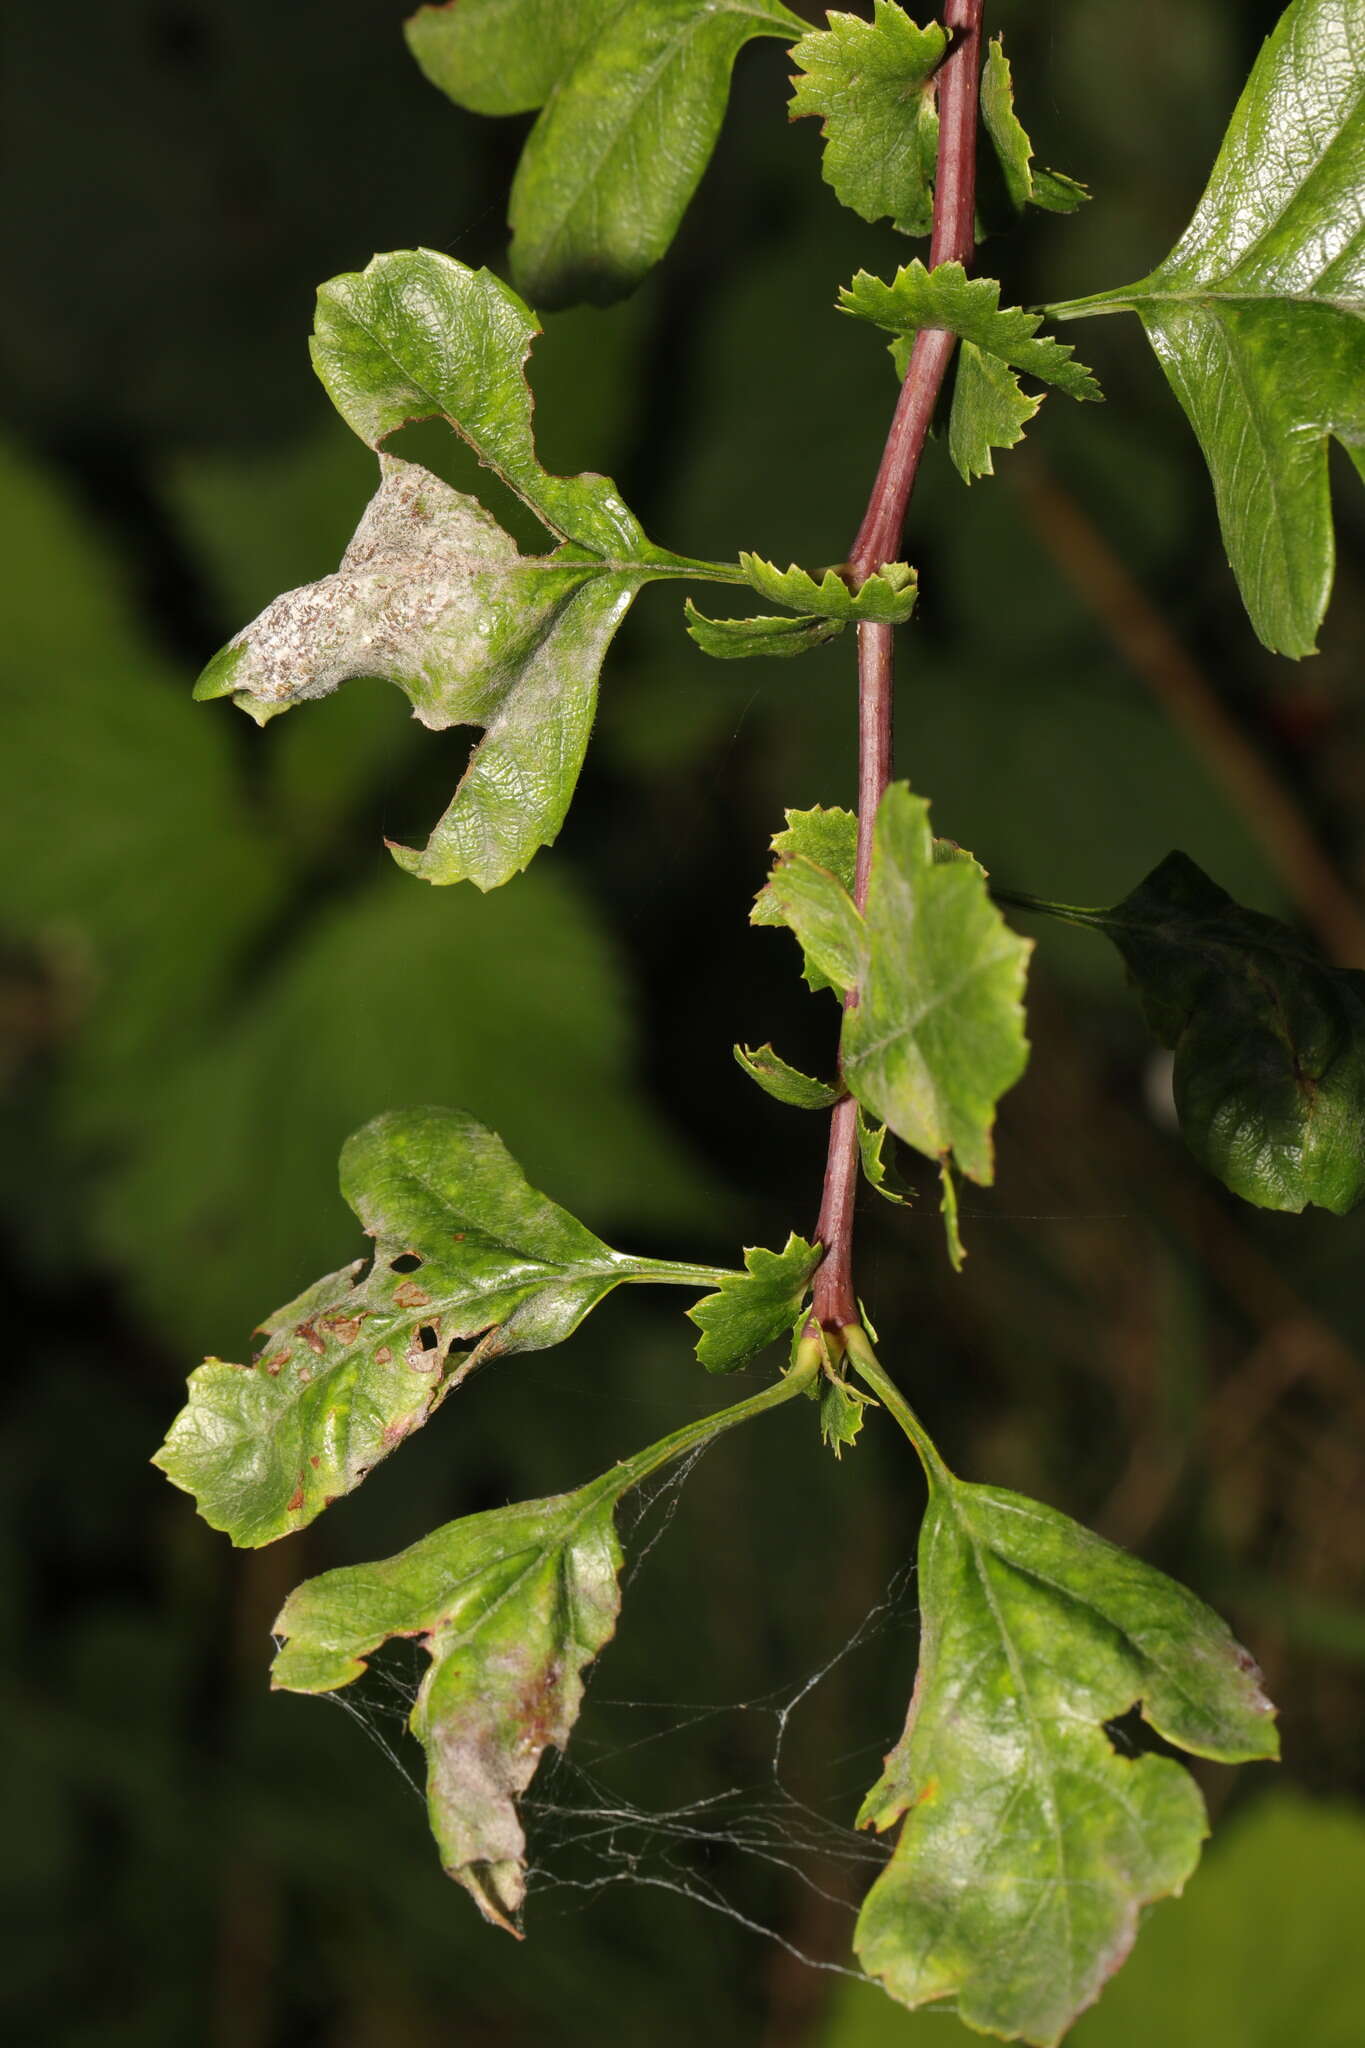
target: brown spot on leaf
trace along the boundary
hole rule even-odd
[[[302,1509],[305,1501],[305,1491],[303,1482],[301,1478],[295,1492],[287,1504],[287,1512],[294,1513]]]
[[[289,1359],[290,1354],[287,1349],[281,1349],[260,1360],[259,1369],[272,1376],[277,1375]]]
[[[392,1352],[389,1347],[383,1346],[375,1354],[375,1361],[378,1365],[385,1366],[392,1362]]]
[[[394,1297],[396,1304],[405,1309],[416,1309],[426,1306],[432,1297],[413,1281],[406,1281],[396,1289]]]
[[[299,1337],[319,1356],[325,1354],[325,1342],[311,1322],[306,1321],[296,1326],[295,1334]]]
[[[320,1457],[317,1455],[311,1455],[309,1461],[311,1466],[316,1469],[320,1466]]]
[[[931,1803],[937,1798],[939,1790],[939,1780],[935,1777],[930,1777],[924,1784],[916,1796],[913,1807],[917,1808]]]
[[[334,1334],[342,1345],[348,1345],[353,1342],[359,1333],[365,1312],[359,1315],[349,1316],[334,1313],[324,1319],[324,1327]]]

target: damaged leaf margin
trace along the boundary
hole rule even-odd
[[[672,1460],[703,1447],[721,1433],[808,1390],[819,1361],[810,1354],[766,1391],[681,1429],[616,1466],[579,1491],[475,1515],[445,1526],[389,1560],[326,1572],[291,1593],[274,1625],[279,1647],[271,1675],[275,1688],[313,1694],[337,1690],[363,1674],[367,1658],[393,1637],[417,1638],[431,1658],[409,1722],[426,1752],[428,1814],[446,1871],[469,1891],[487,1919],[513,1933],[525,1893],[525,1836],[516,1801],[530,1783],[546,1747],[565,1749],[584,1697],[584,1669],[614,1634],[620,1603],[618,1578],[622,1557],[613,1514],[623,1494]]]
[[[348,1141],[341,1158],[341,1191],[376,1245],[368,1273],[360,1260],[323,1279],[264,1323],[262,1349],[251,1367],[210,1359],[189,1377],[189,1398],[154,1461],[176,1485],[194,1496],[203,1519],[243,1547],[258,1547],[304,1527],[416,1430],[469,1374],[493,1357],[546,1348],[566,1339],[609,1292],[626,1281],[713,1287],[725,1277],[714,1268],[630,1257],[613,1250],[529,1184],[497,1135],[462,1110],[427,1108],[382,1114]]]

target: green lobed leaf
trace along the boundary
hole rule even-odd
[[[1077,400],[1099,400],[1103,395],[1091,372],[1077,360],[1071,347],[1037,334],[1043,315],[999,306],[1000,283],[987,278],[969,278],[960,262],[943,263],[930,271],[916,258],[888,283],[861,270],[839,296],[839,309],[888,330],[899,338],[892,351],[902,375],[915,333],[922,328],[944,328],[998,359],[1053,385]]]
[[[994,152],[1011,203],[1017,211],[1031,204],[1052,212],[1067,213],[1077,210],[1090,196],[1084,186],[1060,173],[1034,170],[1032,144],[1015,111],[1011,66],[1003,48],[1002,36],[990,37],[981,74],[980,103],[983,127]]]
[[[780,856],[803,855],[832,872],[850,894],[854,888],[858,821],[855,813],[836,807],[806,810],[786,809],[787,826],[771,839],[772,850]],[[757,894],[749,919],[754,926],[785,926],[789,923],[769,881]],[[811,989],[817,991],[834,986],[803,947],[803,975]]]
[[[1142,995],[1149,1022],[1163,1043],[1174,1050],[1174,1099],[1184,1139],[1197,1158],[1235,1193],[1258,1206],[1297,1213],[1311,1202],[1343,1216],[1365,1197],[1365,971],[1333,967],[1298,933],[1277,920],[1239,905],[1183,853],[1169,854],[1130,895],[1108,911],[1057,910],[1064,918],[1102,931],[1118,949]]]
[[[518,287],[547,310],[582,298],[604,304],[631,290],[668,247],[710,157],[723,119],[734,60],[747,42],[765,36],[793,42],[807,25],[777,0],[459,0],[459,5],[423,6],[407,25],[408,44],[426,76],[453,100],[478,112],[500,114],[542,109],[523,152],[510,196],[511,265]]]
[[[788,1334],[797,1319],[821,1254],[820,1248],[791,1233],[781,1254],[754,1247],[744,1251],[745,1273],[722,1276],[718,1289],[686,1311],[703,1333],[695,1348],[699,1359],[709,1372],[733,1372],[764,1348]]]
[[[1178,1903],[1145,1914],[1135,1953],[1068,2037],[1079,2048],[1207,2048],[1282,2048],[1296,2039],[1320,2048],[1356,2048],[1359,2036],[1361,1970],[1358,1954],[1356,1901],[1365,1889],[1365,1814],[1354,1801],[1311,1799],[1288,1786],[1263,1790],[1219,1823],[1216,1838]],[[844,1985],[811,2048],[968,2048],[972,2037],[940,2008],[909,2014],[889,2006],[878,1986],[852,1979]]]
[[[1165,261],[1138,283],[1048,309],[1059,318],[1134,310],[1199,440],[1213,483],[1225,546],[1252,624],[1267,647],[1295,658],[1312,652],[1331,588],[1335,560],[1326,445],[1334,435],[1365,473],[1365,229],[1359,201],[1365,182],[1365,19],[1356,0],[1293,0],[1262,49],[1226,132],[1209,184],[1185,233]]]
[[[794,79],[788,118],[822,117],[824,142],[822,174],[841,202],[869,222],[889,217],[897,230],[914,236],[930,233],[938,134],[934,75],[948,47],[948,32],[937,22],[921,29],[893,0],[874,0],[872,21],[831,11],[827,28],[804,36],[790,52],[801,73]]]
[[[528,1183],[497,1135],[462,1111],[429,1108],[385,1113],[352,1137],[341,1154],[341,1190],[376,1247],[369,1270],[359,1261],[321,1280],[262,1324],[262,1350],[249,1368],[211,1358],[189,1377],[190,1397],[153,1462],[195,1499],[203,1519],[244,1547],[261,1546],[306,1525],[424,1422],[456,1385],[488,1358],[548,1347],[565,1339],[606,1294],[623,1281],[705,1281],[707,1270],[620,1255]]]
[[[837,1461],[841,1457],[843,1449],[855,1443],[864,1423],[864,1410],[869,1405],[875,1405],[871,1397],[846,1380],[838,1377],[825,1377],[820,1384],[820,1430],[822,1442],[830,1449]]]
[[[876,823],[866,916],[861,916],[840,880],[802,854],[787,857],[769,883],[782,912],[817,965],[838,988],[858,988],[858,1003],[845,1010],[841,1047],[842,1078],[865,1109],[935,1162],[950,1159],[970,1178],[987,1184],[993,1176],[991,1133],[997,1100],[1022,1073],[1027,1057],[1021,998],[1030,943],[1011,932],[990,900],[983,869],[957,847],[932,839],[927,802],[894,783],[883,797]]]
[[[950,1156],[960,1171],[981,1183],[993,1179],[992,1131],[996,1101],[1018,1079],[1027,1061],[1022,992],[1031,943],[1011,932],[990,900],[984,872],[971,858],[940,857],[930,830],[928,804],[902,784],[893,784],[879,806],[866,914],[865,965],[858,978],[859,1003],[845,1014],[841,1065],[849,1088],[901,1138],[934,1160]]]
[[[1272,1711],[1252,1661],[1216,1615],[1186,1589],[1052,1509],[1001,1488],[965,1483],[950,1473],[875,1363],[853,1348],[854,1362],[916,1440],[931,1489],[918,1551],[921,1623],[919,1667],[905,1729],[859,1813],[859,1824],[883,1831],[901,1823],[892,1859],[869,1891],[859,1916],[854,1947],[865,1969],[907,2007],[950,1998],[969,2026],[1050,2048],[1097,1995],[1131,1949],[1143,1906],[1180,1889],[1195,1867],[1208,1822],[1194,1779],[1169,1756],[1118,1754],[1105,1726],[1135,1708],[1165,1741],[1198,1756],[1234,1763],[1278,1754]]]
[[[884,1149],[888,1133],[886,1124],[868,1117],[860,1103],[857,1112],[856,1127],[861,1169],[866,1180],[885,1199],[897,1205],[903,1205],[910,1197],[910,1192],[892,1164],[884,1158]]]
[[[393,847],[399,865],[435,884],[469,879],[484,890],[505,882],[558,834],[580,771],[595,711],[598,675],[606,649],[643,582],[671,574],[739,581],[738,571],[692,563],[653,547],[604,476],[552,476],[537,460],[524,366],[538,325],[500,279],[421,249],[375,257],[365,272],[336,278],[320,289],[312,356],[319,375],[346,422],[372,447],[410,421],[442,416],[560,543],[546,556],[525,556],[484,509],[414,464],[381,454],[381,484],[335,574],[279,598],[208,665],[195,693],[202,699],[228,695],[260,721],[357,676],[382,675],[405,690],[420,721],[434,729],[468,723],[486,729],[455,794],[424,848]]]
[[[857,984],[865,966],[866,937],[863,919],[852,898],[838,878],[805,855],[795,854],[781,861],[772,873],[767,888],[785,923],[794,931],[808,961],[826,985],[842,997]]]
[[[766,616],[760,617],[710,618],[699,612],[690,599],[685,601],[686,630],[697,645],[714,658],[730,660],[760,656],[788,658],[800,655],[838,636],[844,630],[841,622],[826,618]]]
[[[769,1043],[755,1050],[737,1044],[733,1049],[737,1063],[769,1096],[789,1106],[810,1110],[828,1109],[840,1098],[842,1090],[807,1075],[792,1067],[776,1053]]]
[[[525,1893],[525,1838],[516,1806],[547,1747],[565,1748],[583,1699],[583,1669],[613,1635],[619,1607],[620,1548],[614,1525],[614,1506],[627,1491],[663,1465],[807,1389],[817,1362],[812,1356],[759,1395],[686,1426],[617,1465],[576,1492],[490,1511],[444,1526],[390,1560],[329,1571],[295,1589],[273,1626],[282,1642],[271,1673],[276,1688],[315,1693],[342,1688],[363,1673],[368,1657],[392,1637],[418,1638],[431,1660],[409,1720],[426,1751],[428,1813],[446,1871],[467,1889],[488,1919],[512,1932]]]
[[[998,357],[987,354],[970,341],[963,341],[959,347],[948,431],[949,454],[962,479],[970,485],[977,477],[993,474],[992,450],[1012,448],[1023,439],[1025,426],[1039,410],[1043,394],[1033,396],[1023,393],[1016,372]]]
[[[819,583],[806,571],[793,564],[784,572],[753,554],[741,550],[738,562],[745,578],[761,596],[804,613],[848,623],[864,621],[898,624],[910,618],[918,595],[916,570],[903,563],[887,564],[864,581],[855,592],[833,568],[825,570]]]

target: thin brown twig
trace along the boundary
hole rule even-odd
[[[974,254],[976,148],[982,0],[948,0],[943,18],[953,40],[938,74],[939,130],[930,267],[954,260],[968,267]],[[907,510],[933,414],[956,344],[956,336],[941,328],[917,332],[868,505],[847,565],[854,587],[899,555]],[[852,1237],[858,1173],[857,1108],[847,1096],[832,1111],[821,1206],[815,1234],[825,1253],[813,1283],[812,1324],[836,1330],[859,1320],[852,1268]],[[858,627],[859,713],[859,799],[855,902],[865,907],[877,808],[891,775],[892,741],[893,629],[877,623]]]
[[[1365,914],[1323,849],[1291,792],[1223,706],[1210,680],[1073,495],[1057,482],[1034,451],[1012,473],[1041,539],[1069,583],[1102,624],[1109,637],[1203,757],[1262,846],[1295,905],[1328,953],[1341,964],[1365,966]]]

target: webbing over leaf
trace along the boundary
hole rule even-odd
[[[327,1572],[296,1589],[273,1624],[280,1644],[272,1679],[277,1688],[321,1694],[348,1685],[364,1671],[368,1657],[391,1637],[416,1637],[431,1659],[409,1722],[426,1751],[428,1816],[447,1872],[470,1892],[487,1918],[511,1932],[525,1892],[525,1838],[516,1805],[547,1747],[565,1748],[583,1700],[583,1669],[612,1636],[620,1604],[617,1579],[622,1559],[613,1514],[624,1493],[665,1465],[703,1447],[724,1432],[809,1390],[818,1359],[811,1354],[769,1389],[671,1433],[574,1492],[486,1512],[446,1525],[391,1559]]]

